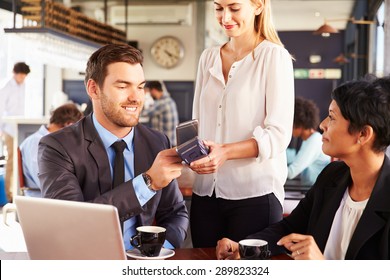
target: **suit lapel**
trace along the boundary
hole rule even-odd
[[[140,139],[142,138],[137,127],[135,127],[134,134],[133,145],[134,143],[134,175],[135,177],[142,173],[142,172],[146,171],[146,163],[143,159],[143,154],[145,154],[145,150],[146,150],[144,140]]]
[[[144,130],[141,126],[141,125],[134,126],[134,176],[137,176],[142,173],[148,170],[152,164],[154,160],[152,149],[149,144],[146,137],[144,137]]]
[[[386,157],[380,174],[375,185],[370,198],[362,215],[357,225],[354,233],[352,237],[346,254],[345,259],[355,259],[359,251],[366,242],[382,228],[384,227],[389,217],[390,209],[390,205],[389,200],[383,199],[385,197],[390,198],[390,160]],[[369,231],[365,230],[369,227]]]
[[[92,113],[86,117],[85,128],[85,140],[89,142],[88,150],[91,156],[94,160],[98,168],[99,179],[99,183],[100,195],[108,191],[112,188],[111,174],[108,157],[101,140],[93,124],[92,117]]]

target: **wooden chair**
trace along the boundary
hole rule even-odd
[[[19,188],[22,195],[25,195],[25,191],[27,190],[31,190],[31,188],[27,187],[25,184],[25,180],[23,170],[23,164],[21,152],[19,147],[17,148],[18,166],[18,172]]]

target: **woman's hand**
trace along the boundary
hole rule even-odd
[[[203,141],[203,142],[209,149],[209,153],[207,156],[192,162],[191,161],[190,167],[191,169],[199,174],[208,174],[215,173],[218,169],[221,165],[222,166],[227,159],[226,151],[223,145],[220,145],[215,143],[211,141]]]
[[[284,246],[288,250],[292,252],[290,256],[296,260],[323,260],[325,259],[314,239],[312,235],[304,235],[300,234],[292,233],[280,239],[277,243],[277,245]]]
[[[239,249],[238,243],[235,242],[227,238],[222,238],[224,239],[219,240],[217,244],[216,251],[216,255],[218,260],[227,260],[240,259],[239,253]]]

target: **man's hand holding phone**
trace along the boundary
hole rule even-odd
[[[178,178],[181,174],[183,166],[174,148],[163,150],[158,153],[158,154],[149,170],[145,172],[150,176],[152,180],[151,184],[151,188],[156,191],[162,189],[168,185],[172,180]]]

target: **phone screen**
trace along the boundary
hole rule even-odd
[[[180,124],[176,127],[176,131],[177,143],[178,146],[195,137],[198,136],[198,121],[196,120],[191,120]]]

